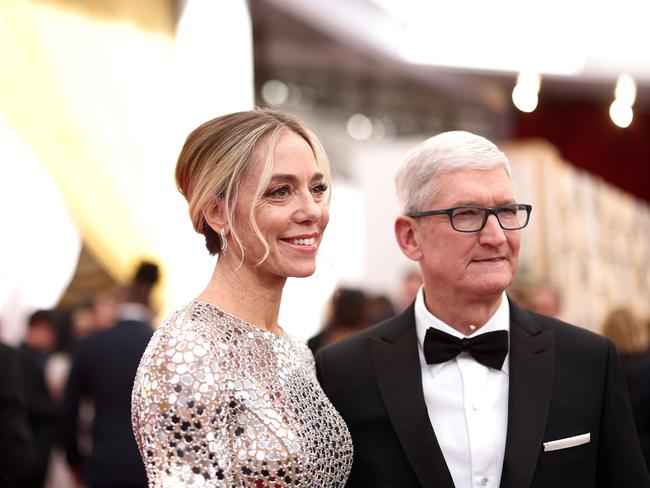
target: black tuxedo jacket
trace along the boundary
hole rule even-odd
[[[501,488],[650,488],[650,479],[640,448],[622,375],[613,344],[608,339],[550,318],[523,310],[510,301],[510,371],[508,425]],[[317,370],[323,388],[348,425],[354,443],[354,461],[347,487],[364,488],[454,488],[453,482],[429,419],[423,393],[413,305],[402,314],[374,326],[353,337],[318,351],[316,356]],[[543,443],[590,432],[591,440],[588,444],[544,453]]]
[[[68,462],[75,469],[83,467],[84,479],[89,486],[147,486],[145,469],[133,434],[131,420],[131,393],[139,362],[153,333],[151,326],[145,322],[124,319],[111,328],[93,334],[79,343],[76,350],[64,398],[64,437]],[[80,400],[86,396],[94,403],[95,413],[92,429],[92,450],[87,460],[83,460],[77,443],[77,426]]]
[[[17,351],[5,345],[0,343],[0,488],[9,488],[22,485],[22,480],[27,478],[30,471],[36,467],[36,452],[28,421],[28,413],[26,401],[24,397],[19,368],[19,357]]]

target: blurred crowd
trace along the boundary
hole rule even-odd
[[[0,380],[3,384],[0,398],[0,487],[43,488],[146,487],[146,474],[132,433],[130,413],[131,389],[139,361],[153,332],[154,310],[151,303],[151,293],[159,278],[158,265],[148,262],[141,262],[128,285],[113,292],[89,297],[69,310],[37,310],[28,317],[24,339],[17,349],[0,345]]]
[[[3,391],[0,397],[0,422],[3,426],[0,444],[0,486],[18,486],[27,488],[100,487],[146,487],[146,476],[131,429],[130,406],[132,384],[139,361],[152,334],[155,312],[151,304],[151,292],[158,279],[158,268],[154,263],[140,263],[130,284],[117,292],[95,295],[67,311],[38,310],[28,317],[25,338],[16,351],[0,344],[0,371]],[[417,270],[404,273],[399,296],[394,301],[384,294],[375,295],[358,288],[340,287],[332,295],[322,329],[308,341],[308,346],[315,351],[401,312],[412,303],[423,282]],[[614,340],[620,358],[646,460],[650,463],[650,325],[627,308],[617,308],[608,315],[601,328],[602,334]],[[510,297],[534,312],[561,318],[562,306],[558,289],[546,282],[530,286],[513,288],[509,292]]]

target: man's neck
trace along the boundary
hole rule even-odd
[[[495,313],[499,307],[503,298],[503,293],[493,296],[468,299],[464,300],[458,298],[452,301],[448,301],[440,300],[435,294],[429,293],[424,289],[424,302],[429,312],[442,321],[465,336],[469,336],[481,328]]]

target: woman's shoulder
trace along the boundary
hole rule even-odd
[[[168,316],[155,331],[142,358],[141,367],[151,366],[155,367],[170,363],[179,363],[191,362],[196,359],[214,359],[219,355],[220,347],[227,339],[223,325],[218,318],[205,313],[200,303],[194,301],[185,305]]]
[[[221,384],[224,388],[227,383],[224,379],[236,371],[237,365],[236,356],[231,355],[232,349],[224,346],[225,336],[220,330],[225,328],[218,322],[202,315],[196,302],[191,302],[168,316],[154,333],[140,362],[134,386],[134,396],[146,397],[160,395],[165,398],[183,398],[178,395],[179,391],[199,389],[203,392],[214,388],[215,384]],[[145,405],[141,402],[136,405]]]
[[[284,336],[287,342],[290,344],[298,363],[311,368],[315,366],[314,356],[312,351],[307,344],[302,340],[294,336],[288,334]]]
[[[216,311],[211,309],[201,302],[192,301],[174,312],[166,318],[155,332],[151,342],[164,343],[171,341],[175,343],[179,341],[188,340],[196,341],[217,342],[227,340],[227,329],[222,319]]]

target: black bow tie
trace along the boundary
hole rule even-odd
[[[423,348],[427,364],[442,363],[454,358],[461,352],[467,352],[480,363],[488,367],[500,370],[508,352],[508,332],[504,330],[489,332],[472,337],[461,339],[431,327],[426,332]]]

